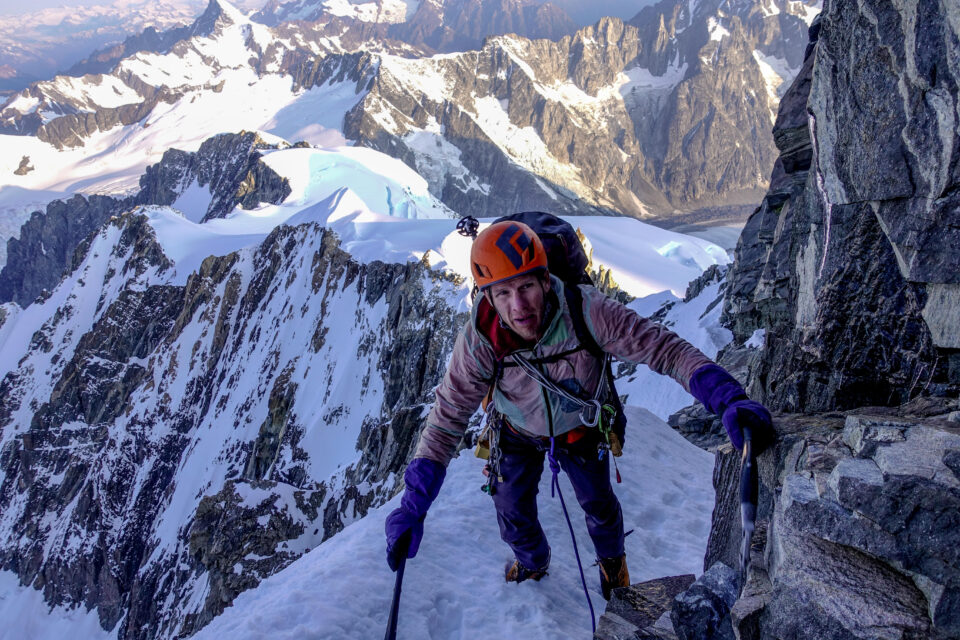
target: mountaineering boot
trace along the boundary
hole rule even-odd
[[[630,579],[624,553],[620,557],[605,559],[599,559],[601,588],[604,599],[609,600],[612,589],[620,587],[630,586]]]
[[[515,582],[519,583],[529,579],[537,581],[547,575],[547,567],[531,571],[522,565],[518,560],[514,560],[512,564],[508,564],[505,569],[505,582]]]

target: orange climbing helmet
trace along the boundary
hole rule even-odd
[[[471,253],[471,271],[478,289],[484,290],[492,285],[521,275],[533,273],[547,269],[547,256],[540,238],[527,224],[515,221],[504,221],[492,224],[480,233],[473,242]]]

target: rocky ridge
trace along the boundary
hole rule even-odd
[[[759,456],[760,496],[749,574],[738,578],[741,531],[739,501],[740,455],[728,445],[719,446],[714,478],[717,497],[702,578],[670,602],[669,622],[626,624],[617,610],[598,638],[720,638],[943,639],[960,637],[960,559],[956,558],[957,515],[960,511],[960,407],[956,369],[954,285],[957,173],[957,92],[960,40],[950,7],[932,2],[919,9],[908,3],[829,3],[812,29],[803,70],[782,100],[774,135],[781,153],[771,178],[771,189],[744,229],[727,281],[725,316],[736,338],[719,359],[749,386],[752,395],[775,409],[776,444]],[[687,409],[673,421],[684,432],[698,432],[693,441],[706,442],[717,425]]]
[[[778,98],[768,85],[758,46],[774,41],[799,55],[804,43],[772,37],[790,29],[764,26],[784,22],[795,32],[806,23],[785,11],[779,21],[755,11],[743,17],[706,1],[682,25],[654,35],[610,17],[556,42],[506,36],[489,39],[480,51],[423,61],[385,60],[364,99],[346,117],[347,136],[402,159],[430,179],[431,187],[453,210],[479,212],[544,208],[644,216],[700,207],[755,202],[762,194],[776,152],[767,130]],[[711,34],[706,25],[718,24]]]
[[[394,494],[398,470],[409,458],[431,390],[439,382],[457,327],[466,317],[449,306],[456,286],[420,264],[358,264],[342,251],[334,234],[313,224],[278,228],[257,249],[208,259],[183,287],[169,282],[170,265],[144,216],[135,212],[115,217],[78,251],[75,270],[46,301],[30,308],[44,317],[20,363],[0,381],[4,401],[0,413],[0,508],[4,514],[0,563],[55,604],[97,608],[103,629],[116,629],[120,638],[182,637],[198,630],[242,592],[278,570]],[[307,451],[324,452],[315,440],[343,432],[351,424],[356,430],[354,462],[335,472]],[[21,311],[5,304],[2,322],[12,322]],[[349,361],[356,376],[336,368]],[[354,383],[337,385],[345,375]]]
[[[178,42],[197,36],[206,36],[212,33],[220,14],[220,6],[211,2],[200,16],[188,24],[159,31],[152,25],[145,28],[141,33],[129,36],[120,43],[109,47],[96,50],[87,57],[66,70],[63,75],[78,77],[90,74],[109,74],[121,60],[141,52],[162,52],[168,50]]]
[[[52,290],[71,265],[78,245],[111,218],[141,205],[175,205],[179,197],[195,185],[209,194],[209,204],[204,211],[192,213],[196,222],[221,217],[238,206],[251,209],[265,202],[276,204],[284,200],[290,191],[288,182],[260,161],[262,150],[278,148],[275,144],[266,142],[257,133],[244,132],[237,134],[222,134],[205,141],[197,152],[189,153],[174,149],[167,150],[160,163],[150,166],[140,180],[140,192],[130,197],[88,196],[77,195],[66,201],[54,201],[42,212],[38,211],[22,226],[19,237],[7,241],[7,261],[0,273],[0,302],[13,301],[25,308],[45,290]]]
[[[376,14],[358,12],[357,16],[341,15],[342,7],[335,13],[321,0],[298,0],[283,3],[273,0],[252,16],[252,20],[274,27],[289,21],[310,22],[327,34],[358,42],[392,40],[405,43],[423,55],[479,49],[488,36],[512,33],[528,38],[556,40],[573,33],[577,27],[564,11],[549,3],[543,4],[529,0],[498,0],[494,2],[479,2],[475,0],[450,0],[419,2],[412,14],[406,15],[407,7],[402,3],[378,1]]]

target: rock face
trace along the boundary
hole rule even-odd
[[[594,640],[629,640],[655,638],[675,640],[668,614],[676,597],[690,588],[695,581],[695,576],[689,574],[652,580],[613,590],[605,611],[599,620]]]
[[[773,172],[770,192],[750,219],[739,242],[724,312],[739,345],[760,328],[766,331],[765,348],[750,369],[750,391],[773,408],[789,411],[818,411],[871,404],[898,405],[919,394],[955,394],[960,384],[960,275],[960,148],[956,143],[960,122],[960,50],[955,10],[944,2],[929,2],[918,8],[908,3],[871,4],[829,3],[813,30],[803,70],[783,100],[773,135],[781,153]]]
[[[134,124],[149,115],[159,102],[173,103],[179,98],[178,94],[162,91],[157,92],[149,91],[144,101],[112,108],[96,108],[93,112],[67,113],[37,127],[35,133],[37,138],[60,149],[83,146],[83,140],[97,132],[109,130],[117,126]]]
[[[641,13],[636,20],[653,20],[664,29],[651,31],[608,17],[557,42],[533,41],[512,35],[488,39],[480,51],[424,61],[385,60],[364,99],[347,115],[345,135],[404,160],[428,178],[432,190],[456,211],[491,216],[503,211],[544,208],[561,212],[620,213],[637,216],[754,202],[761,196],[776,152],[768,132],[778,97],[766,71],[761,41],[796,50],[792,57],[799,59],[803,43],[769,35],[763,25],[786,22],[796,31],[803,21],[785,10],[779,22],[753,9],[742,16],[727,9],[725,3],[701,2],[692,15],[687,3],[661,3],[661,13]],[[422,81],[423,76],[442,82],[442,90]],[[669,29],[662,23],[665,13],[672,15]]]
[[[960,512],[960,480],[952,466],[960,455],[960,427],[946,418],[957,408],[956,400],[931,399],[896,410],[866,409],[815,416],[782,415],[777,422],[780,445],[759,457],[762,484],[757,533],[754,537],[751,572],[741,595],[729,612],[740,639],[793,638],[956,638],[960,632],[958,601],[960,590],[960,563],[957,557],[957,519]],[[717,504],[705,565],[718,561],[737,563],[740,532],[738,506]],[[737,495],[739,457],[729,446],[717,461],[717,495]]]
[[[752,540],[750,571],[736,600],[688,590],[675,600],[671,627],[678,637],[735,637],[741,640],[804,639],[943,639],[960,637],[960,562],[956,550],[960,500],[957,354],[955,320],[958,168],[958,75],[960,50],[955,9],[943,3],[830,3],[812,27],[803,70],[782,101],[773,135],[780,151],[767,195],[744,229],[728,279],[725,318],[735,333],[735,344],[721,355],[721,362],[749,384],[751,394],[784,413],[774,415],[778,444],[759,456],[760,487],[757,528]],[[714,477],[717,496],[704,567],[738,567],[741,535],[739,496],[740,455],[728,445],[719,448]],[[676,419],[681,426],[695,423],[697,413],[689,409]]]
[[[674,599],[670,615],[672,624],[680,640],[733,640],[734,636],[730,618],[730,611],[737,599],[737,575],[735,570],[719,561],[713,565],[692,585]]]
[[[685,210],[726,205],[745,205],[757,202],[766,187],[765,180],[757,180],[757,171],[765,177],[777,154],[768,132],[785,82],[769,65],[793,70],[788,78],[799,69],[806,40],[806,16],[813,8],[781,2],[693,3],[665,0],[645,8],[629,22],[637,28],[641,44],[637,60],[639,66],[664,79],[677,74],[673,86],[663,80],[652,80],[661,90],[631,95],[631,114],[644,155],[655,165],[656,183],[673,205]]]
[[[47,300],[31,309],[43,319],[16,365],[0,382],[0,509],[4,514],[0,564],[43,593],[47,603],[96,607],[104,630],[114,629],[120,638],[184,637],[196,632],[235,598],[393,495],[401,468],[412,453],[422,415],[451,351],[456,329],[467,317],[451,308],[457,286],[418,264],[358,264],[340,249],[336,235],[313,224],[278,228],[258,248],[206,260],[184,285],[169,281],[172,270],[145,217],[135,212],[114,218],[77,250],[75,268]],[[14,320],[17,308],[8,304],[0,317],[0,324]],[[337,454],[322,442],[342,442],[348,449]],[[345,464],[328,466],[329,455],[340,455]]]
[[[73,255],[79,243],[111,217],[119,214],[133,206],[132,201],[104,196],[85,196],[77,195],[66,201],[55,201],[48,205],[45,212],[35,211],[21,229],[19,238],[10,238],[7,242],[7,261],[0,273],[0,300],[17,302],[21,307],[25,307],[35,300],[44,290],[52,288],[71,264]]]
[[[238,134],[221,134],[204,142],[196,153],[188,153],[173,149],[167,151],[159,164],[148,167],[140,182],[141,190],[137,195],[125,198],[77,195],[66,201],[55,201],[43,212],[35,212],[21,229],[20,237],[8,239],[7,261],[0,273],[0,302],[15,301],[24,308],[46,289],[52,289],[71,266],[75,248],[90,234],[111,218],[140,205],[174,205],[188,189],[199,188],[203,195],[199,200],[208,204],[201,210],[184,211],[186,215],[197,222],[223,216],[239,205],[250,210],[264,202],[278,204],[290,194],[289,184],[261,161],[260,151],[277,147],[264,141],[255,133],[246,132]],[[194,207],[198,198],[190,200]]]
[[[188,153],[173,149],[167,151],[159,164],[149,167],[140,181],[141,191],[137,198],[140,204],[173,205],[194,184],[209,194],[209,203],[204,211],[189,211],[184,213],[199,222],[222,217],[239,206],[250,210],[263,203],[280,204],[290,193],[289,180],[280,176],[261,161],[261,150],[280,148],[275,144],[264,141],[257,133],[242,132],[238,134],[220,134],[203,142],[196,153]]]

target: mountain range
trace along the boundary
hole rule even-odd
[[[212,2],[191,26],[149,36],[169,50],[138,50],[131,44],[107,73],[35,83],[0,106],[0,131],[13,136],[0,154],[0,165],[9,177],[0,191],[0,214],[15,227],[51,199],[79,193],[105,195],[132,191],[141,172],[169,146],[192,152],[218,125],[204,118],[215,108],[221,111],[215,120],[236,130],[258,129],[309,142],[349,141],[396,156],[428,178],[433,193],[458,213],[485,214],[515,208],[549,208],[562,212],[672,218],[679,212],[737,218],[762,192],[775,153],[769,127],[779,91],[797,70],[811,9],[797,2],[747,4],[734,11],[721,2],[661,3],[642,12],[629,24],[610,18],[553,42],[512,35],[492,37],[478,50],[431,55],[422,29],[409,30],[409,42],[383,35],[383,29],[410,28],[413,20],[439,7],[464,19],[475,4],[462,0],[419,4],[406,23],[382,24],[327,13],[320,21],[261,25],[225,3]],[[490,32],[534,5],[512,0],[482,20],[455,22],[465,28],[484,23]],[[129,158],[104,179],[68,179],[107,156]],[[176,127],[163,126],[162,141],[145,128],[162,119],[180,122]],[[233,94],[245,96],[243,108],[222,113]]]
[[[459,216],[541,206],[564,214],[580,230],[597,283],[641,314],[665,323],[732,372],[774,415],[775,443],[758,457],[758,510],[749,571],[740,578],[740,454],[725,443],[724,429],[671,380],[621,362],[615,371],[631,420],[624,463],[623,512],[637,527],[627,541],[638,583],[604,611],[596,638],[953,638],[960,634],[960,403],[958,253],[960,33],[947,3],[827,3],[818,19],[803,2],[660,2],[627,21],[611,17],[552,40],[509,34],[488,37],[472,50],[438,52],[442,31],[419,30],[423,43],[382,34],[395,26],[341,14],[268,26],[217,0],[165,50],[126,50],[108,72],[36,82],[3,104],[0,205],[30,219],[11,241],[0,284],[0,608],[9,626],[38,639],[83,631],[95,638],[304,637],[368,638],[384,624],[393,577],[383,566],[382,528],[457,334],[470,311],[469,240],[454,231]],[[480,464],[469,456],[475,424],[430,517],[422,554],[412,563],[403,634],[451,639],[470,633],[581,637],[589,628],[569,545],[558,537],[552,575],[537,585],[503,585],[492,508],[479,491]],[[722,247],[636,219],[717,219],[743,207],[751,210],[732,259]],[[567,534],[552,501],[547,527]]]

